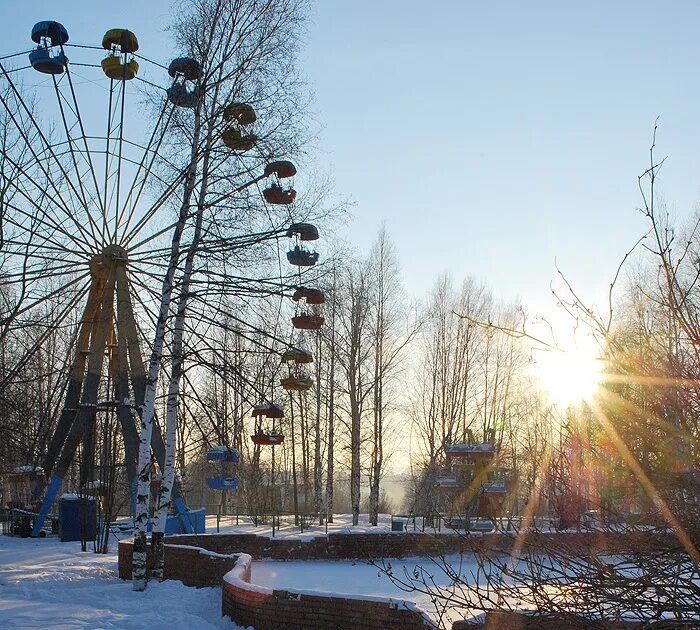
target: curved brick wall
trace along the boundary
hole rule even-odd
[[[509,551],[513,538],[498,535],[468,536],[392,533],[376,534],[332,534],[305,541],[233,534],[168,536],[165,548],[165,578],[179,580],[188,585],[197,587],[222,585],[222,612],[242,626],[252,625],[258,630],[320,628],[383,630],[419,630],[431,625],[430,619],[411,602],[375,597],[351,597],[310,591],[288,590],[274,590],[249,583],[251,559],[269,558],[283,560],[302,559],[362,559],[386,557],[429,556],[457,552]],[[593,532],[585,533],[529,534],[525,542],[527,546],[543,549],[563,545],[571,553],[615,553],[660,543],[660,538],[642,533],[621,535]],[[133,541],[119,541],[119,577],[131,580]],[[517,620],[521,625],[508,625],[513,619],[487,619],[486,628],[529,628],[530,619]]]
[[[379,533],[375,534],[331,534],[306,540],[270,538],[253,534],[233,534],[175,535],[167,536],[166,540],[169,545],[187,545],[225,554],[242,552],[251,555],[253,559],[295,560],[318,559],[364,559],[386,557],[427,556],[473,550],[478,546],[491,549],[501,541],[509,545],[508,540],[500,537],[463,537],[452,535],[435,535],[416,533]],[[121,540],[119,544],[120,566],[131,553],[131,542]]]
[[[514,541],[512,537],[498,534],[464,536],[451,534],[404,533],[402,532],[369,534],[336,533],[304,540],[287,539],[277,539],[251,534],[172,535],[165,538],[169,546],[192,546],[223,554],[247,553],[255,559],[294,560],[319,559],[350,559],[397,558],[412,556],[436,556],[447,553],[494,552],[509,552]],[[529,533],[524,540],[524,545],[529,548],[540,549],[552,549],[562,545],[567,551],[584,555],[622,552],[638,549],[661,542],[668,543],[664,538],[643,532],[619,534],[607,532],[589,532],[585,533]],[[122,565],[131,565],[131,542],[122,540],[119,544],[120,576]]]
[[[295,590],[275,590],[250,583],[252,557],[248,554],[222,554],[190,545],[165,544],[165,572],[166,579],[177,579],[190,586],[222,586],[222,614],[229,616],[240,626],[252,626],[257,630],[273,630],[277,629],[298,630],[313,628],[339,629],[394,630],[423,630],[434,626],[429,618],[411,602],[389,598],[335,595]],[[123,579],[131,579],[131,557],[133,550],[133,541],[119,541],[119,576]]]
[[[275,590],[250,583],[251,555],[239,554],[235,567],[224,576],[222,586],[222,612],[242,626],[252,626],[258,630],[326,628],[344,630],[424,630],[435,626],[428,617],[411,602],[377,597],[361,597],[351,598],[346,596],[295,590]]]
[[[219,586],[222,582],[223,576],[234,568],[239,554],[222,554],[194,546],[184,545],[174,545],[169,543],[165,545],[164,574],[166,579],[179,580],[188,586],[203,587]],[[120,541],[118,562],[119,578],[130,581],[132,577],[132,563],[133,541]],[[149,546],[147,562],[150,571],[151,557],[151,551]]]

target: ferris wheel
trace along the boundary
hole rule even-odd
[[[201,115],[207,82],[198,60],[181,56],[165,67],[139,54],[137,35],[123,28],[106,31],[100,45],[71,44],[68,30],[55,20],[36,23],[30,34],[35,48],[0,58],[0,190],[2,210],[0,289],[8,306],[1,315],[0,342],[31,326],[40,331],[2,380],[10,383],[54,330],[78,323],[70,346],[69,375],[62,410],[44,451],[33,494],[36,500],[44,496],[33,533],[38,534],[79,448],[85,463],[95,459],[94,428],[98,412],[111,408],[118,418],[123,439],[126,471],[134,495],[136,491],[139,436],[136,419],[147,388],[147,372],[142,352],[158,317],[163,277],[174,271],[183,252],[206,256],[211,274],[203,283],[213,291],[246,290],[265,284],[262,294],[282,294],[291,287],[303,293],[309,289],[281,278],[276,281],[227,274],[230,252],[285,235],[303,237],[304,223],[289,224],[296,191],[285,182],[297,172],[289,161],[266,161],[261,152],[248,161],[245,154],[255,148],[262,135],[255,130],[256,112],[250,104],[233,101],[220,108],[213,107],[206,125]],[[232,197],[260,184],[264,202],[286,209],[283,228],[275,220],[265,229],[222,237],[216,225],[207,226],[202,237],[191,224],[195,205],[222,208]],[[215,201],[208,201],[199,173],[204,162],[210,170],[221,168],[233,182],[223,191],[213,186]],[[151,444],[154,457],[163,468],[165,443],[156,423]],[[176,485],[172,491],[187,530],[191,528]],[[88,467],[81,468],[81,485],[93,484]]]

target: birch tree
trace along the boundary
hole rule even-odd
[[[346,396],[346,412],[349,419],[350,439],[350,487],[352,518],[353,526],[359,523],[361,471],[362,422],[366,409],[367,398],[371,393],[371,364],[372,352],[368,342],[369,320],[369,279],[365,264],[357,262],[342,269],[338,287],[337,338],[337,361],[343,377],[343,392]]]
[[[223,209],[247,186],[240,184],[242,176],[250,181],[249,171],[256,163],[260,169],[266,157],[261,155],[251,163],[231,168],[225,163],[229,155],[214,153],[221,130],[220,115],[226,105],[237,100],[252,101],[275,114],[267,123],[275,130],[261,139],[268,149],[292,148],[297,137],[283,137],[293,123],[276,124],[280,116],[299,110],[295,101],[297,76],[293,65],[298,27],[302,18],[303,2],[291,0],[234,2],[227,0],[202,0],[192,2],[178,19],[174,31],[186,50],[202,66],[202,77],[198,86],[192,137],[188,137],[187,125],[180,125],[185,139],[191,142],[192,153],[181,211],[182,220],[176,229],[163,290],[142,415],[141,447],[139,454],[139,483],[134,554],[134,589],[145,589],[145,546],[148,515],[149,478],[151,470],[150,448],[158,371],[163,355],[163,346],[182,234],[188,212],[194,207],[194,229],[181,277],[181,291],[173,328],[172,353],[173,359],[166,411],[166,464],[158,515],[154,529],[154,566],[156,575],[162,576],[162,537],[175,475],[178,396],[182,371],[183,336],[195,258],[205,227],[205,212],[211,208]],[[231,219],[230,213],[221,213],[221,218],[214,218],[206,224],[206,232],[220,234],[217,228],[226,229],[224,222]],[[282,91],[286,86],[290,91],[286,96]],[[196,184],[196,202],[192,204]]]
[[[369,257],[370,276],[373,280],[370,292],[370,337],[373,348],[372,389],[372,417],[369,482],[369,523],[377,526],[380,498],[380,484],[387,460],[388,419],[396,396],[396,381],[404,352],[419,330],[419,323],[409,320],[409,314],[403,299],[397,256],[393,244],[390,240],[385,227],[382,226]]]

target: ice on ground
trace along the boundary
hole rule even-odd
[[[0,536],[0,628],[24,629],[63,628],[111,628],[123,630],[189,630],[193,628],[204,630],[239,630],[239,626],[221,615],[221,588],[188,588],[178,581],[150,582],[146,591],[141,593],[133,592],[131,583],[120,580],[117,573],[116,540],[112,553],[102,555],[80,551],[80,542],[62,543],[54,539],[26,539]]]

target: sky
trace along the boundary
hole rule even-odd
[[[550,282],[556,277],[555,260],[587,300],[603,296],[622,256],[645,230],[636,178],[646,168],[654,120],[659,115],[658,156],[668,156],[660,191],[677,217],[688,216],[699,196],[700,83],[698,79],[700,3],[678,1],[661,4],[649,2],[484,2],[440,0],[431,4],[412,0],[359,1],[315,0],[301,53],[301,66],[315,95],[314,108],[320,131],[315,150],[316,168],[333,173],[337,194],[353,201],[353,217],[341,231],[358,254],[368,250],[383,222],[397,247],[408,295],[423,298],[441,272],[450,272],[457,282],[468,274],[485,281],[502,300],[521,299],[531,313],[551,313]],[[74,42],[98,42],[107,28],[126,27],[138,34],[143,54],[166,62],[174,53],[173,43],[161,29],[169,22],[170,0],[121,1],[117,12],[111,3],[78,1],[56,4],[3,0],[0,6],[4,53],[27,49],[32,25],[40,19],[57,19],[67,27]]]

